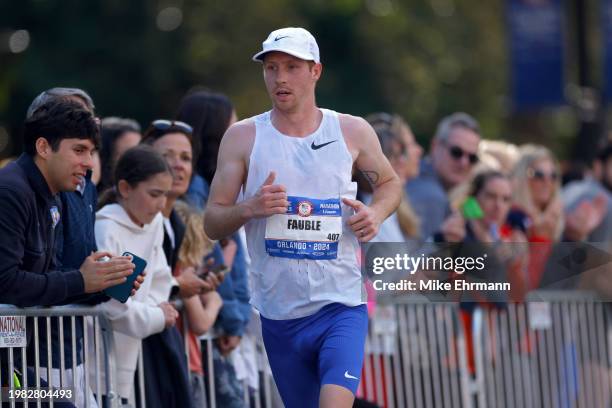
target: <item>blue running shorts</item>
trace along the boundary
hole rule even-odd
[[[285,406],[289,408],[315,408],[319,406],[319,395],[321,387],[325,384],[333,384],[348,388],[354,395],[359,385],[364,354],[364,348],[368,325],[367,309],[366,304],[352,307],[337,303],[333,303],[323,307],[313,315],[301,318],[285,320],[272,320],[261,317],[263,339],[274,378]]]

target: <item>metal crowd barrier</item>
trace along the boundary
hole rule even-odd
[[[0,366],[8,364],[8,383],[10,388],[27,391],[34,388],[40,388],[43,380],[50,379],[49,386],[65,389],[71,388],[73,395],[78,388],[83,389],[83,399],[74,401],[77,407],[91,407],[90,398],[94,398],[91,392],[95,394],[97,406],[102,407],[102,395],[106,396],[108,408],[119,408],[120,402],[116,390],[114,342],[110,325],[97,309],[78,305],[44,308],[19,308],[9,305],[0,305],[0,318],[11,316],[24,316],[29,320],[27,328],[34,330],[29,336],[30,344],[26,347],[11,347],[0,349]],[[83,364],[83,383],[77,384],[76,380],[77,366],[77,356],[76,327],[79,320],[82,325],[81,357]],[[41,367],[40,354],[42,341],[46,347],[47,367]],[[25,403],[29,400],[2,399],[0,394],[0,404],[7,404],[12,408],[19,402]],[[59,353],[59,369],[52,369],[52,351]],[[53,321],[57,326],[56,349],[52,348],[52,334],[51,330]],[[36,398],[37,408],[46,403],[53,408],[53,400]],[[16,370],[22,373],[23,382],[17,385],[13,374]],[[71,338],[70,347],[64,347],[65,330],[69,331]],[[46,329],[45,339],[40,339],[39,332],[42,323]],[[72,360],[72,367],[66,367],[66,353],[70,353]],[[28,383],[27,371],[33,372],[34,383]],[[95,350],[92,362],[87,349]],[[88,331],[88,319],[93,331],[93,338]],[[20,359],[21,363],[17,367],[15,359]],[[1,361],[6,354],[8,361]],[[0,384],[6,382],[0,377]],[[89,383],[92,378],[93,384]]]
[[[473,328],[475,368],[476,375],[472,394],[478,407],[499,407],[588,408],[609,407],[611,403],[611,387],[609,329],[607,311],[611,304],[600,302],[594,294],[582,292],[550,292],[542,291],[529,294],[529,302],[522,304],[510,304],[504,309],[480,309],[474,314]]]
[[[272,377],[261,336],[256,336],[255,341],[256,357],[258,377],[257,382],[260,386],[250,392],[246,380],[243,381],[244,408],[275,408],[282,407],[278,402],[281,398],[277,396],[276,386]],[[215,388],[216,375],[213,354],[214,342],[219,335],[212,330],[199,337],[200,352],[202,356],[202,363],[204,367],[204,382],[201,394],[205,396],[204,401],[205,405],[197,408],[224,408],[218,403]],[[144,368],[141,352],[138,359],[138,387],[137,391],[140,396],[138,408],[146,408]],[[187,339],[188,322],[185,315],[183,315],[183,339],[185,339],[185,357],[187,361],[187,367],[189,367],[189,353]],[[182,302],[175,302],[176,310],[182,310]]]
[[[268,362],[262,340],[260,336],[256,340],[256,354],[257,370],[259,374],[259,387],[249,392],[249,388],[246,380],[242,382],[243,389],[244,407],[255,408],[271,408],[276,407],[274,396],[275,388],[274,381],[271,375]],[[215,385],[216,378],[213,357],[213,352],[214,342],[218,335],[212,331],[199,337],[200,352],[205,360],[205,374],[204,378],[206,387],[202,394],[206,396],[205,400],[206,406],[201,408],[217,408]],[[185,318],[183,328],[183,336],[186,338],[187,323]]]
[[[456,305],[448,303],[428,303],[419,297],[407,296],[393,299],[392,303],[377,304],[374,318],[370,322],[370,329],[366,341],[366,350],[361,382],[358,394],[361,398],[375,403],[381,407],[399,408],[408,407],[459,407],[464,406],[463,400],[467,394],[467,365],[465,356],[459,351],[465,349],[465,339],[461,325],[458,320]]]
[[[434,407],[471,408],[499,407],[588,408],[609,407],[612,399],[608,303],[600,303],[590,292],[545,292],[529,293],[528,302],[520,304],[510,303],[501,308],[477,307],[470,315],[470,323],[466,326],[457,304],[436,302],[417,296],[407,296],[381,300],[371,324],[366,343],[366,352],[358,395],[382,407],[399,408],[407,407],[426,408]],[[116,394],[114,348],[112,332],[108,323],[96,309],[78,306],[20,309],[10,306],[0,305],[0,316],[26,316],[33,321],[33,356],[23,347],[5,349],[10,373],[14,370],[17,355],[21,357],[20,369],[23,373],[32,366],[37,384],[21,384],[23,390],[40,385],[40,378],[52,378],[51,368],[40,367],[39,345],[42,340],[47,346],[47,360],[51,362],[51,322],[55,319],[58,326],[59,345],[64,343],[64,328],[68,327],[74,335],[77,319],[90,319],[93,326],[93,337],[85,330],[83,334],[83,350],[96,350],[93,358],[84,353],[83,358],[85,388],[93,390],[98,406],[102,407],[101,396],[107,395],[110,408],[118,408],[121,403]],[[280,407],[262,341],[259,337],[256,347],[260,387],[250,391],[244,383],[244,407]],[[200,337],[205,375],[204,393],[207,408],[217,408],[215,389],[216,378],[213,357],[215,335],[210,333]],[[59,350],[60,364],[58,386],[76,388],[77,384],[69,382],[66,375],[65,353],[71,353],[74,373],[77,348],[73,335],[71,347]],[[142,358],[139,359],[140,408],[146,407]],[[38,324],[47,325],[46,339],[39,338]],[[0,404],[8,402],[14,407],[15,401],[0,400]],[[0,377],[0,381],[15,385],[11,377],[8,382]],[[87,398],[80,406],[85,407],[89,406]]]
[[[540,291],[529,293],[526,303],[510,303],[501,307],[478,306],[470,313],[461,311],[457,303],[437,303],[420,296],[407,296],[382,299],[370,324],[359,396],[382,407],[413,407],[512,408],[516,407],[537,408],[607,408],[612,402],[610,336],[608,309],[611,303],[601,303],[593,293]]]

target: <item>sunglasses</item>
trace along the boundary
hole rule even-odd
[[[464,155],[468,157],[469,163],[472,165],[476,164],[479,160],[477,154],[467,152],[458,146],[448,146],[448,149],[450,154],[453,159],[457,160],[461,160]]]
[[[155,129],[159,131],[166,131],[170,129],[175,129],[190,135],[193,133],[193,128],[189,125],[183,122],[179,121],[173,121],[162,119],[156,120],[151,123],[151,126]]]
[[[556,181],[559,177],[558,173],[554,171],[550,173],[545,172],[541,170],[535,169],[529,169],[528,172],[528,177],[534,179],[541,181],[548,179],[552,181]]]

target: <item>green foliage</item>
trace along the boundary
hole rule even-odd
[[[144,125],[154,118],[172,116],[182,95],[193,86],[201,86],[229,94],[242,118],[269,109],[260,66],[250,60],[270,31],[283,26],[304,26],[313,32],[319,41],[324,69],[317,96],[320,106],[359,115],[375,111],[394,111],[405,117],[423,143],[428,139],[440,117],[457,110],[467,111],[481,120],[487,137],[500,137],[504,132],[505,95],[507,91],[507,61],[501,2],[465,0],[351,0],[183,1],[164,0],[159,2],[110,0],[82,1],[25,0],[0,4],[0,82],[0,123],[16,136],[28,104],[38,92],[54,86],[77,86],[88,90],[94,98],[100,115],[117,115],[136,118]],[[5,34],[17,29],[28,29],[32,41],[24,53],[12,54],[6,48]],[[158,27],[159,12],[168,7],[180,7],[183,20],[176,30],[162,31]]]

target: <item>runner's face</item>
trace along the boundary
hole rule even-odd
[[[310,98],[314,101],[314,91],[316,83],[320,76],[322,68],[321,63],[317,64],[310,61],[306,61],[281,52],[271,52],[266,54],[263,63],[264,78],[267,90],[274,106],[278,109],[285,111],[295,111],[306,100]]]

